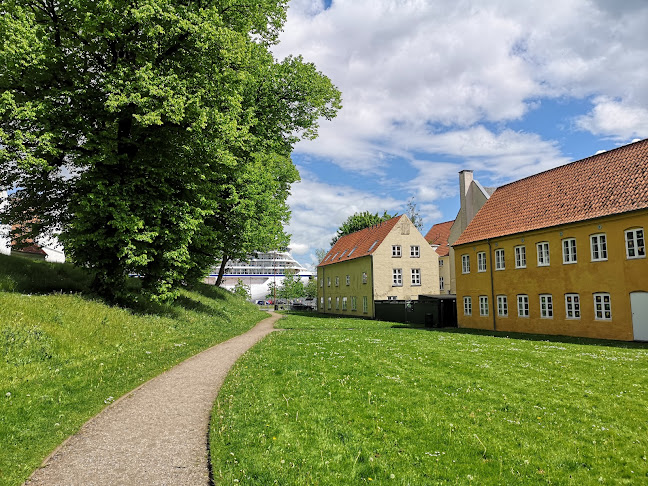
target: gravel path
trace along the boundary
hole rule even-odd
[[[229,370],[238,358],[257,342],[270,333],[280,316],[271,312],[272,316],[262,321],[249,331],[200,353],[144,384],[114,403],[85,424],[80,431],[61,445],[25,483],[25,485],[175,485],[209,485],[207,442],[210,414],[218,392]]]

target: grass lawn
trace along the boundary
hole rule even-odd
[[[109,306],[83,295],[87,285],[86,276],[69,265],[55,265],[0,255],[0,485],[20,485],[55,447],[108,404],[152,377],[204,349],[246,331],[267,315],[225,291],[209,286],[200,286],[193,292],[185,291],[173,305],[143,308],[136,311]],[[25,294],[31,289],[38,293]]]
[[[642,345],[569,339],[492,335],[455,331],[395,328],[389,323],[371,321],[289,315],[277,324],[286,331],[272,334],[239,361],[227,379],[214,409],[210,434],[213,474],[216,483],[308,485],[385,484],[414,485],[443,484],[648,484],[648,348]]]

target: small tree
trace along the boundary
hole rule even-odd
[[[310,299],[315,299],[317,296],[317,278],[315,277],[310,279],[304,289],[305,296]]]
[[[418,230],[422,232],[423,225],[423,221],[416,207],[416,203],[415,203],[413,198],[408,201],[406,214],[411,221]]]
[[[305,295],[305,291],[303,283],[300,276],[295,272],[287,270],[282,284],[279,290],[280,297],[284,299],[291,299],[303,297]]]
[[[280,290],[278,286],[277,286],[275,282],[270,282],[268,285],[268,294],[267,292],[266,297],[267,299],[271,299],[274,301],[278,297],[280,297]]]
[[[250,286],[247,285],[239,278],[237,283],[233,289],[232,292],[236,295],[244,299],[249,300],[251,297]]]

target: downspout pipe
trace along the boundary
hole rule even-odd
[[[493,273],[494,269],[494,260],[491,245],[490,239],[487,239],[487,244],[488,242],[490,265],[489,264],[490,271],[490,275],[491,297],[493,305],[492,307],[493,325],[493,330],[495,331],[497,330],[496,325],[496,314],[497,304],[495,299],[494,286],[494,277]]]

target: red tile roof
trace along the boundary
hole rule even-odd
[[[476,215],[454,245],[459,245],[492,238],[642,209],[648,208],[648,139],[624,146],[499,187]]]
[[[405,215],[401,215],[359,231],[341,237],[335,244],[320,263],[318,267],[354,259],[372,254],[380,245],[388,234],[400,220]]]
[[[436,251],[439,256],[447,256],[449,253],[449,249],[448,240],[451,228],[454,223],[454,220],[446,222],[435,224],[428,232],[425,236],[427,242],[432,245],[438,245]]]

